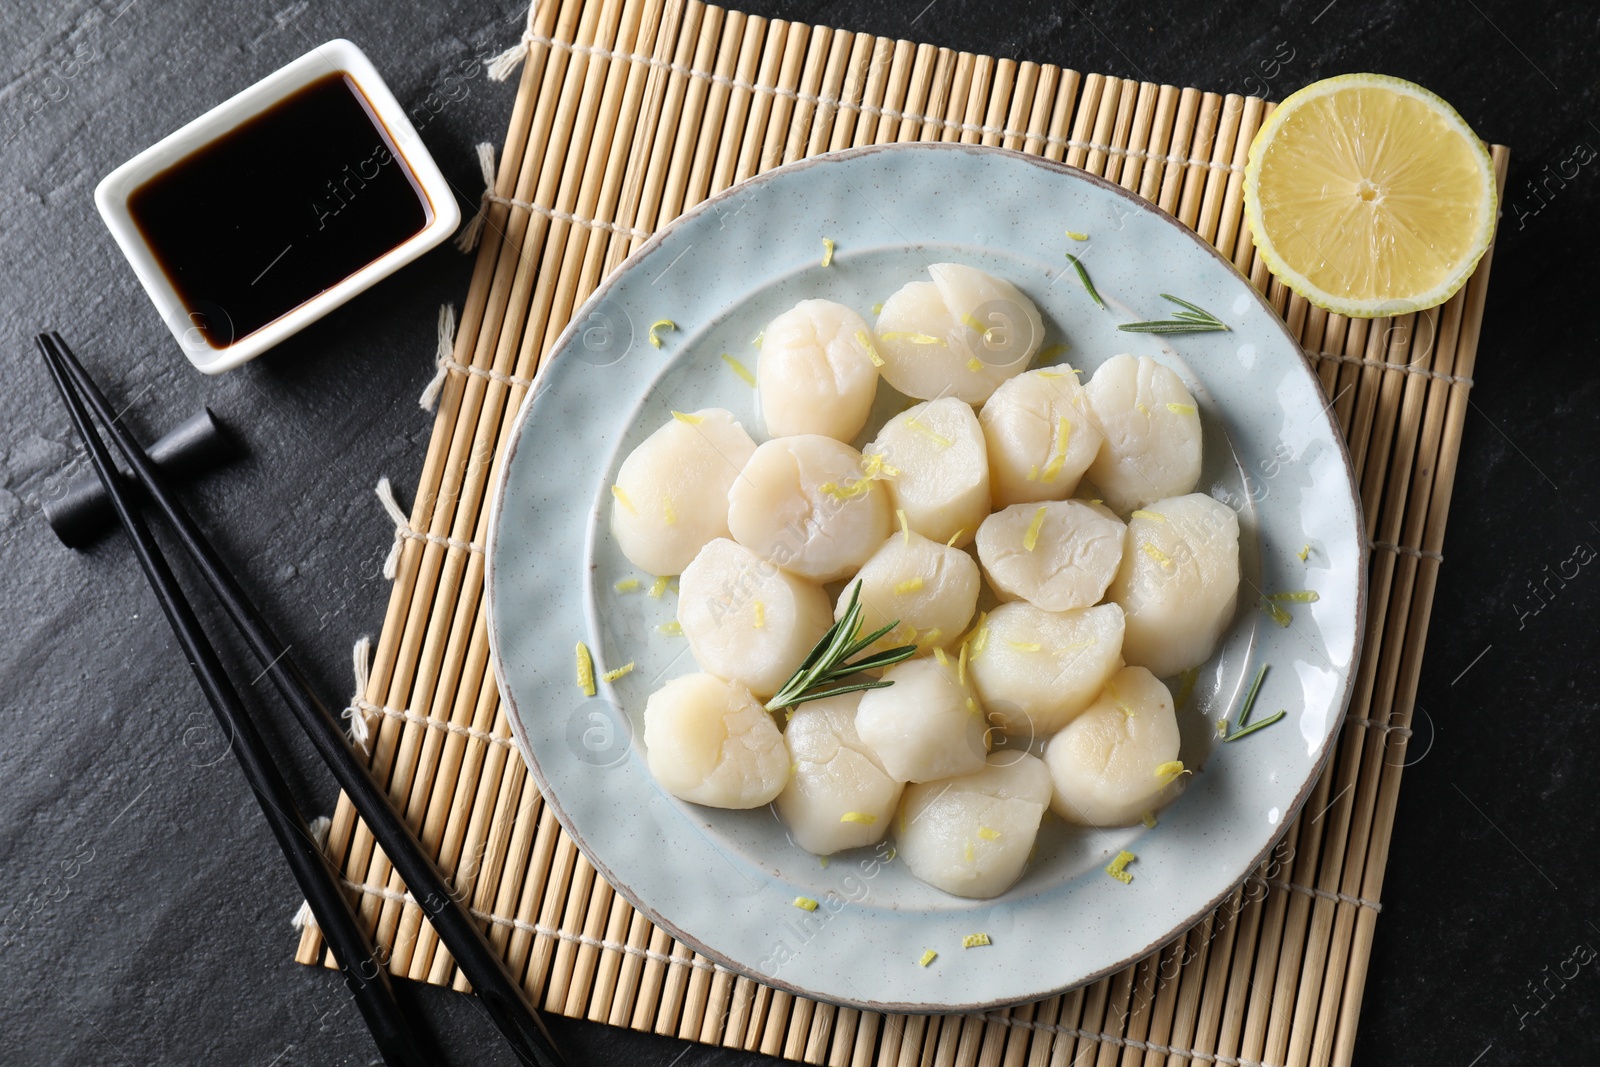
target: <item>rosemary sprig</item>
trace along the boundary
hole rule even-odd
[[[858,601],[861,584],[859,580],[852,585],[845,611],[810,652],[795,673],[766,705],[767,710],[773,711],[811,701],[863,690],[887,687],[894,682],[882,680],[851,680],[851,676],[866,671],[890,666],[912,657],[917,650],[915,645],[896,647],[852,662],[851,659],[898,626],[898,619],[863,637],[860,633],[863,609]]]
[[[1254,723],[1250,723],[1250,716],[1258,693],[1268,669],[1268,664],[1263,664],[1256,675],[1241,707],[1236,730],[1223,736],[1224,743],[1234,741],[1273,724],[1285,717],[1286,711],[1282,710],[1267,718]]]
[[[1065,256],[1072,264],[1082,284],[1098,307],[1105,309],[1106,305],[1093,284],[1085,268],[1078,257],[1068,251]]]
[[[1118,330],[1125,332],[1156,334],[1169,334],[1191,332],[1205,332],[1228,331],[1229,327],[1203,308],[1168,294],[1161,294],[1164,299],[1181,306],[1184,310],[1175,312],[1171,319],[1135,322],[1118,325]]]

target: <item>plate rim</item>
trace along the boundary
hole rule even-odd
[[[1357,540],[1357,559],[1350,666],[1343,674],[1337,707],[1304,782],[1286,808],[1279,828],[1228,887],[1146,946],[1071,983],[1023,996],[963,1002],[907,1002],[849,998],[822,994],[795,983],[761,973],[700,941],[640,899],[589,845],[549,786],[525,730],[519,705],[507,681],[499,642],[494,591],[497,553],[506,484],[527,426],[531,407],[543,388],[549,367],[568,350],[589,310],[602,304],[622,279],[672,234],[730,198],[791,173],[882,153],[927,152],[1008,157],[1069,180],[1082,181],[1111,193],[1175,229],[1239,278],[1274,326],[1302,357],[1299,368],[1323,395],[1326,391],[1303,357],[1304,350],[1276,309],[1228,257],[1166,209],[1107,179],[1057,160],[996,146],[941,142],[900,142],[830,151],[790,162],[735,183],[697,203],[663,225],[602,279],[555,339],[518,408],[490,499],[485,551],[484,598],[491,665],[517,749],[544,802],[584,857],[616,892],[649,921],[718,966],[767,986],[823,1003],[888,1014],[974,1014],[1016,1006],[1082,988],[1123,969],[1179,937],[1216,911],[1282,843],[1326,768],[1349,713],[1365,643],[1371,543],[1349,446],[1328,404],[1319,412],[1342,458]]]

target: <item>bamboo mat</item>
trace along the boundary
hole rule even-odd
[[[436,424],[410,517],[397,526],[393,592],[369,674],[358,649],[356,716],[371,724],[371,765],[477,912],[536,1002],[552,1012],[821,1064],[843,1065],[1346,1064],[1351,1060],[1478,340],[1491,256],[1455,298],[1435,311],[1392,320],[1353,321],[1312,308],[1267,275],[1241,219],[1242,171],[1250,141],[1271,104],[756,17],[684,0],[540,0],[523,41],[498,67],[521,78],[454,347],[445,328]],[[1106,177],[1167,209],[1217,247],[1261,288],[1301,340],[1347,437],[1372,541],[1368,630],[1348,721],[1307,807],[1267,865],[1186,936],[1110,978],[1041,1002],[979,1016],[881,1016],[795,998],[714,966],[654,928],[596,875],[541,801],[514,748],[490,667],[482,599],[486,505],[503,445],[538,363],[582,299],[654,229],[713,192],[778,164],[845,146],[912,140],[979,142],[1043,155]],[[342,796],[328,841],[396,975],[462,988],[460,975]],[[327,962],[315,927],[304,931],[297,959]],[[1502,189],[1509,153],[1497,146],[1492,153]]]

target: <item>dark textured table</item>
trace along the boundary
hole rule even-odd
[[[259,4],[166,0],[30,5],[0,5],[0,323],[8,409],[0,442],[0,592],[8,636],[0,651],[6,712],[0,737],[0,1064],[368,1064],[376,1054],[334,973],[291,963],[298,894],[120,535],[82,554],[62,549],[41,518],[38,502],[81,460],[30,340],[40,328],[61,328],[147,438],[209,403],[246,443],[249,458],[190,490],[192,505],[326,694],[348,693],[352,638],[378,629],[389,589],[378,571],[393,532],[371,492],[379,475],[413,485],[432,425],[415,400],[431,371],[435,308],[465,296],[471,261],[445,246],[254,363],[219,378],[203,378],[182,359],[91,206],[94,183],[125,158],[321,41],[344,35],[368,50],[471,212],[480,186],[471,146],[502,138],[515,86],[457,74],[464,60],[495,54],[518,37],[524,10],[513,0],[403,6],[371,0],[272,0]],[[1479,2],[1150,5],[1072,1],[749,2],[748,11],[1206,89],[1283,95],[1316,78],[1359,69],[1398,74],[1438,90],[1486,138],[1512,146],[1513,163],[1420,694],[1361,1025],[1357,1062],[1455,1065],[1600,1062],[1600,819],[1596,819],[1599,545],[1600,320],[1595,314],[1600,214],[1595,9],[1585,5]],[[760,1058],[584,1023],[551,1022],[572,1063],[734,1064]],[[454,1063],[512,1061],[471,999],[444,990],[401,984]],[[308,811],[330,811],[335,795],[301,738],[274,735]]]

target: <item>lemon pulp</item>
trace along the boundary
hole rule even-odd
[[[1353,74],[1314,83],[1289,96],[1273,113],[1252,142],[1244,185],[1246,214],[1253,237],[1269,268],[1294,290],[1319,307],[1358,318],[1401,314],[1434,306],[1449,298],[1466,280],[1492,239],[1497,208],[1494,174],[1487,150],[1461,117],[1443,99],[1415,84],[1383,75]]]

